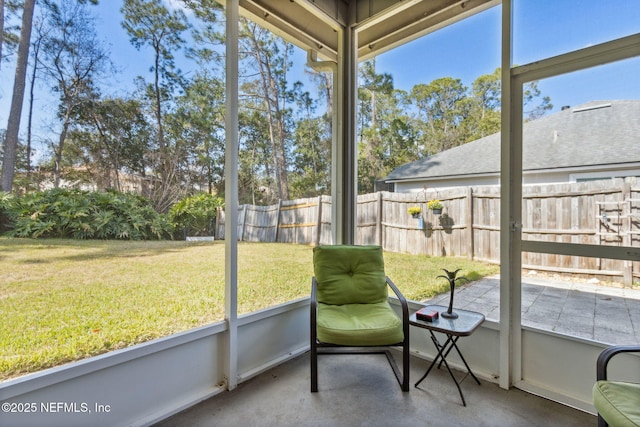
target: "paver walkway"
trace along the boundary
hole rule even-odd
[[[640,344],[640,289],[617,288],[582,282],[577,282],[525,276],[522,280],[522,324],[524,325],[609,344]],[[467,309],[483,313],[488,320],[499,321],[499,276],[491,276],[455,289],[454,308]],[[448,292],[428,300],[427,302],[447,306],[450,300]]]

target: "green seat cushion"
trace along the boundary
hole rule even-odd
[[[402,342],[404,337],[401,320],[392,309],[388,302],[369,304],[352,304],[336,305],[318,304],[317,327],[317,337],[320,342],[350,346],[379,346],[395,344]]]
[[[388,295],[382,250],[380,246],[348,246],[337,245],[333,246],[316,246],[313,251],[314,273],[317,283],[317,300],[322,303],[335,305],[377,303],[387,301]]]
[[[594,405],[597,411],[608,424],[613,427],[632,426],[640,426],[640,384],[616,381],[606,381],[602,380],[596,382],[593,388]]]

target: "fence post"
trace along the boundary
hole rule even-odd
[[[239,214],[239,217],[242,218],[241,227],[241,231],[239,234],[239,241],[244,241],[244,237],[246,222],[246,216],[247,206],[248,205],[244,204],[239,208],[242,209],[242,215]]]
[[[214,237],[215,241],[220,239],[220,235],[219,230],[221,218],[221,207],[217,206],[219,207],[216,207],[216,216],[214,232]]]
[[[317,211],[317,222],[316,229],[315,246],[320,246],[322,227],[322,196],[320,195],[317,199],[318,210]]]
[[[468,251],[467,257],[470,261],[474,259],[474,234],[473,223],[474,219],[473,210],[473,191],[471,186],[468,186],[467,189],[466,200],[467,198],[467,208],[466,221],[467,225]]]
[[[278,202],[275,224],[275,238],[274,242],[278,243],[279,234],[279,230],[280,216],[282,205],[282,199],[279,199]]]

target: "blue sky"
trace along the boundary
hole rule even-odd
[[[513,63],[521,65],[640,32],[640,0],[583,1],[579,0],[517,0],[514,4],[514,32]],[[428,83],[437,78],[448,76],[461,79],[468,87],[480,75],[491,73],[500,66],[501,8],[495,7],[489,10],[385,53],[377,57],[376,66],[378,71],[392,74],[396,88],[410,90],[416,83]],[[640,99],[640,58],[629,60],[550,79],[540,81],[539,86],[544,95],[549,95],[554,106],[553,111],[557,111],[564,105],[574,106],[593,100],[616,99]]]
[[[514,35],[514,62],[521,65],[550,56],[640,32],[640,0],[516,0],[514,7],[515,14]],[[392,74],[397,89],[410,90],[416,83],[428,83],[437,78],[444,77],[460,78],[467,87],[480,75],[493,72],[500,64],[500,6],[489,10],[376,57],[376,70]],[[640,99],[640,58],[621,62],[539,82],[543,94],[551,97],[556,112],[564,105],[574,106],[593,100],[618,99]],[[132,47],[121,24],[121,0],[102,0],[99,6],[91,8],[99,18],[98,33],[107,43],[114,63],[121,72],[103,92],[110,95],[123,95],[132,89],[134,78],[139,75],[151,80],[150,66],[153,57],[149,48],[138,51]],[[14,65],[6,62],[0,71],[0,128],[6,127],[11,95]],[[314,89],[307,81],[303,71],[307,55],[298,48],[295,57],[295,78],[303,81],[308,90],[313,93]],[[40,125],[36,132],[43,133],[51,123],[41,116]],[[186,62],[178,64],[183,71],[188,71],[194,65]],[[39,99],[50,99],[42,86]],[[23,115],[23,128],[27,118]]]

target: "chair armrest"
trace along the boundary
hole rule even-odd
[[[316,297],[317,281],[314,275],[312,278],[312,283],[310,301],[310,337],[312,345],[315,343],[317,334],[316,326],[317,324],[317,295]]]
[[[640,353],[640,346],[636,345],[632,345],[630,346],[611,346],[603,350],[599,355],[597,361],[597,380],[607,380],[607,367],[610,360],[616,355],[622,353],[636,352]]]
[[[316,294],[317,286],[317,281],[314,275],[312,278],[311,297],[310,295],[311,304],[316,305],[317,305],[317,298]]]
[[[385,278],[387,283],[394,293],[400,302],[401,306],[403,323],[403,329],[406,337],[409,332],[409,315],[408,304],[406,299],[397,287],[391,280],[387,275]]]
[[[396,286],[387,275],[385,277],[387,283],[393,291],[396,296],[400,301],[402,306],[408,306],[406,299]]]

